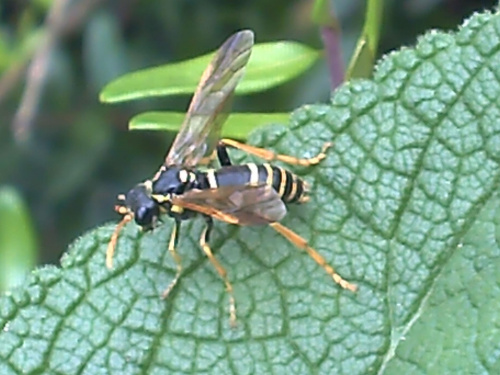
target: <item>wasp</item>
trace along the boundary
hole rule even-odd
[[[230,324],[234,325],[236,321],[236,306],[232,286],[223,267],[215,257],[208,243],[213,226],[213,218],[235,225],[268,225],[300,249],[304,250],[342,287],[355,292],[356,286],[343,279],[305,239],[279,223],[287,212],[286,203],[307,203],[309,186],[306,182],[286,169],[268,163],[256,164],[232,165],[226,148],[235,148],[256,156],[268,162],[279,161],[294,165],[308,166],[317,164],[326,157],[326,151],[330,144],[326,144],[317,156],[307,159],[278,154],[268,150],[248,145],[229,139],[221,139],[221,131],[234,90],[242,77],[254,43],[253,31],[243,30],[234,34],[219,48],[211,62],[204,72],[195,92],[180,130],[162,165],[153,178],[138,184],[125,195],[118,195],[119,203],[114,209],[124,216],[113,233],[107,249],[106,262],[108,268],[112,268],[112,260],[120,232],[124,225],[133,220],[144,230],[150,230],[157,226],[160,215],[167,215],[175,220],[168,247],[178,271],[161,297],[166,298],[178,282],[182,272],[181,256],[176,251],[182,221],[201,216],[206,224],[199,240],[200,246],[224,282],[229,296]],[[201,170],[200,166],[209,163],[216,155],[219,161],[221,168]]]

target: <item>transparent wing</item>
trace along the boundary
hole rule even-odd
[[[248,185],[236,185],[204,190],[190,190],[184,194],[173,197],[173,204],[214,217],[215,218],[232,224],[245,225],[261,225],[279,221],[286,215],[286,207],[276,191],[271,187],[267,185],[260,185],[256,186]]]
[[[233,35],[219,48],[211,62],[204,72],[196,90],[181,128],[165,160],[165,166],[178,165],[193,167],[204,157],[211,156],[220,137],[222,126],[227,117],[230,104],[234,90],[244,73],[244,69],[249,59],[254,40],[253,32],[249,30],[243,30]]]

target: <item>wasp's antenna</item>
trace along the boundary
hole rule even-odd
[[[113,265],[113,257],[117,243],[119,234],[125,225],[133,219],[133,214],[129,212],[127,208],[123,206],[119,206],[115,206],[115,210],[119,213],[124,215],[122,219],[118,225],[117,225],[109,243],[108,244],[106,255],[106,265],[108,269],[112,269]]]

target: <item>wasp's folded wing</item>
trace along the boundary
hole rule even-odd
[[[202,158],[211,156],[220,138],[222,126],[228,116],[228,110],[235,88],[243,75],[245,67],[249,59],[254,40],[253,32],[249,30],[243,30],[230,37],[219,49],[203,74],[192,100],[181,128],[165,160],[165,165],[180,165],[194,168]]]
[[[271,187],[267,185],[260,185],[256,186],[248,185],[240,185],[236,186],[226,186],[213,189],[201,190],[191,190],[182,195],[173,197],[173,203],[187,209],[193,210],[232,224],[245,225],[258,225],[267,224],[279,221],[283,218],[286,213],[286,207],[277,192]]]

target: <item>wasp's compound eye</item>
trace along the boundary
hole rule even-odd
[[[159,213],[158,206],[154,202],[150,202],[152,203],[145,206],[145,205],[138,207],[134,215],[136,223],[141,226],[147,228],[151,228],[155,219],[157,218]]]

